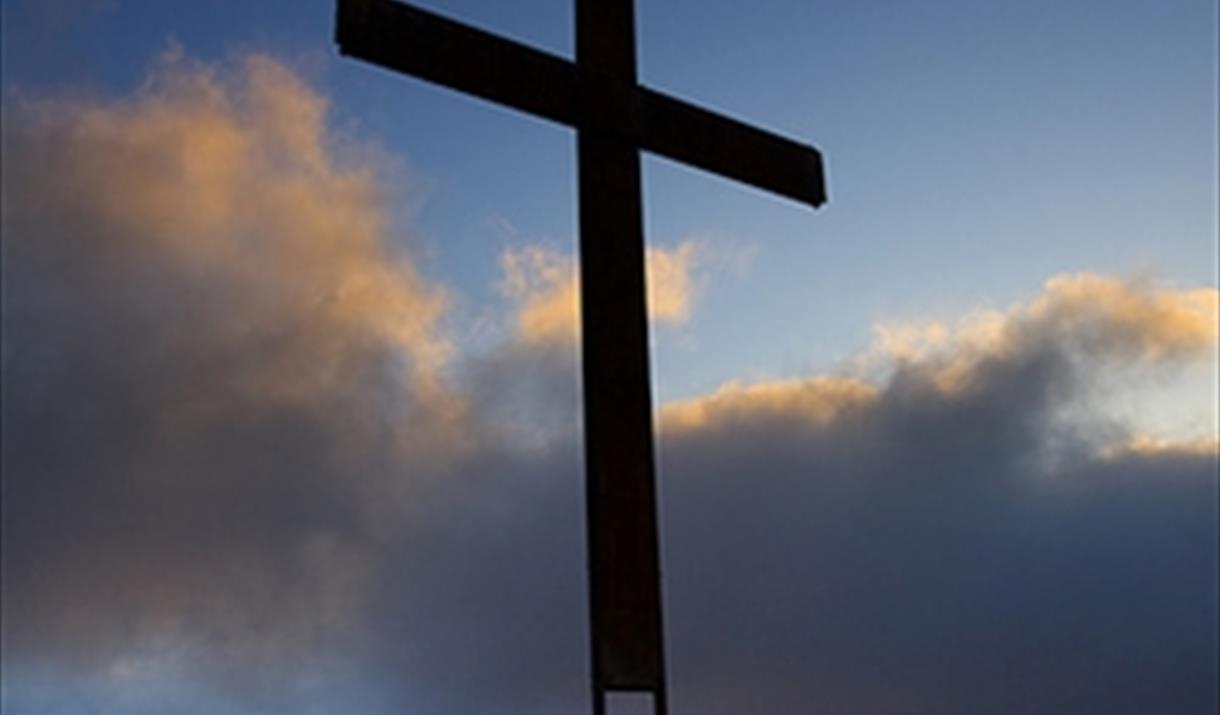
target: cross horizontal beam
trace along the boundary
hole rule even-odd
[[[393,0],[348,0],[339,4],[335,38],[343,54],[429,81],[568,126],[594,129],[629,140],[644,150],[816,207],[827,201],[821,153],[815,148],[760,129],[633,83],[624,86],[611,77],[583,75],[576,64],[565,59]]]

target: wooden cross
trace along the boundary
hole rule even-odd
[[[604,715],[607,691],[651,692],[655,713],[666,713],[661,599],[655,488],[639,156],[640,148],[818,207],[826,201],[821,156],[816,149],[760,130],[643,87],[636,82],[633,0],[576,0],[576,63],[391,0],[339,0],[336,37],[341,53],[443,85],[577,129],[578,158],[583,394],[585,420],[587,535],[594,715]]]

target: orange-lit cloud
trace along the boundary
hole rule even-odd
[[[996,368],[1060,354],[1067,359],[1086,359],[1090,371],[1107,365],[1154,364],[1203,358],[1214,353],[1217,344],[1218,292],[1214,289],[1176,291],[1137,281],[1084,274],[1051,278],[1036,298],[1005,311],[979,311],[952,325],[936,321],[878,325],[876,343],[872,351],[848,367],[845,376],[824,375],[748,384],[730,382],[711,394],[665,404],[661,411],[661,425],[671,434],[750,423],[784,417],[811,425],[824,425],[841,415],[874,402],[886,385],[852,374],[874,372],[879,364],[884,375],[896,370],[906,384],[921,384],[948,395],[980,387]]]
[[[1220,455],[1220,435],[1213,435],[1184,440],[1178,440],[1137,433],[1118,443],[1106,446],[1099,451],[1103,458],[1109,460],[1119,460],[1135,456],[1142,456],[1183,455],[1215,458]]]
[[[135,96],[118,102],[58,100],[30,104],[14,112],[11,243],[50,240],[44,234],[21,231],[21,222],[56,213],[80,225],[63,227],[82,251],[101,251],[125,263],[124,269],[157,264],[178,272],[183,292],[202,287],[223,293],[227,314],[222,324],[208,325],[210,348],[237,352],[274,336],[283,346],[228,377],[234,389],[288,402],[307,401],[345,389],[360,366],[351,363],[354,345],[379,344],[401,356],[404,380],[439,406],[445,397],[438,373],[451,348],[435,327],[446,304],[445,291],[427,284],[396,250],[385,206],[387,195],[371,151],[340,145],[328,131],[326,101],[286,67],[265,56],[248,56],[233,72],[183,60],[171,54]]]
[[[1017,359],[1021,353],[1054,346],[1075,354],[1088,354],[1109,362],[1144,363],[1196,359],[1216,349],[1220,294],[1214,289],[1170,290],[1141,281],[1085,274],[1049,278],[1041,294],[1028,303],[1004,311],[980,310],[951,325],[937,321],[884,324],[876,328],[878,359],[920,366],[932,372],[937,385],[946,390],[967,388],[977,370],[994,360]]]
[[[579,279],[572,257],[540,246],[527,246],[503,251],[500,260],[503,275],[502,293],[516,305],[514,325],[517,335],[527,342],[544,342],[570,339],[579,333]],[[699,243],[688,239],[671,249],[649,247],[646,252],[649,318],[655,323],[676,325],[687,321],[697,292],[695,272],[699,264]]]
[[[661,425],[667,435],[713,428],[730,427],[734,424],[755,424],[777,419],[807,423],[810,427],[824,426],[852,410],[871,404],[877,397],[878,388],[861,380],[845,377],[818,376],[807,378],[745,384],[736,382],[725,384],[709,395],[666,403],[661,410]]]

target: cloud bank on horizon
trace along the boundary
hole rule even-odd
[[[442,328],[450,293],[417,270],[387,209],[393,170],[388,158],[330,127],[325,98],[273,58],[254,56],[218,67],[169,56],[134,96],[110,100],[50,99],[4,108],[4,711],[9,712],[572,712],[584,708],[586,640],[574,278],[570,258],[525,245],[503,254],[504,340],[482,353],[460,354]],[[713,393],[661,406],[658,418],[672,706],[678,712],[1214,712],[1217,692],[1217,435],[1177,439],[1143,434],[1095,408],[1107,371],[1161,381],[1217,355],[1217,290],[1178,290],[1149,281],[1082,274],[1051,278],[1028,303],[945,323],[879,326],[877,343],[839,371],[765,382],[730,382]],[[649,252],[652,318],[679,325],[693,311],[701,284],[699,244]]]

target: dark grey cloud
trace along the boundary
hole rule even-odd
[[[175,66],[141,95],[108,105],[41,105],[6,114],[4,126],[4,708],[6,712],[276,712],[567,713],[585,710],[587,641],[578,391],[574,345],[519,336],[485,355],[453,358],[435,327],[445,296],[415,273],[387,230],[377,169],[329,144],[321,100],[275,63],[255,59],[232,85],[208,68]],[[1092,276],[1054,282],[1032,303],[925,351],[890,341],[882,378],[826,376],[735,387],[664,410],[659,449],[672,701],[674,712],[1207,713],[1216,709],[1217,456],[1214,447],[1114,448],[1117,427],[1085,415],[1096,372],[1128,365],[1166,371],[1214,346],[1214,294],[1180,293]]]
[[[1012,404],[977,404],[972,400],[914,407],[885,395],[875,411],[852,424],[725,445],[724,436],[702,435],[666,449],[670,618],[676,706],[698,712],[788,712],[798,708],[869,712],[1208,712],[1215,705],[1215,455],[1165,454],[1037,468],[1044,445],[1034,416]]]
[[[1081,712],[1212,712],[1216,706],[1217,556],[1215,448],[1098,451],[1094,426],[1063,422],[1061,411],[1084,394],[1107,357],[1082,363],[1059,343],[1042,342],[974,362],[968,388],[945,390],[939,365],[909,363],[867,397],[820,422],[799,411],[745,411],[738,420],[670,430],[659,445],[672,707],[678,712]],[[405,563],[429,563],[427,583],[391,578],[378,589],[400,606],[383,610],[385,663],[432,712],[574,712],[581,709],[586,651],[578,452],[567,440],[540,454],[501,453],[457,470],[479,486],[451,502],[434,535],[448,534]],[[552,405],[576,419],[575,403]],[[567,361],[552,363],[557,375],[571,371]]]

